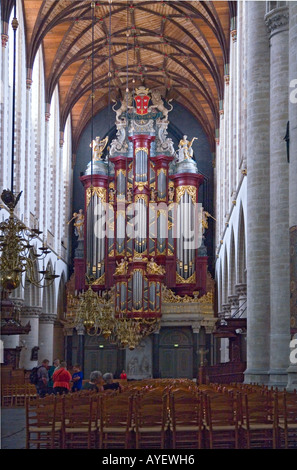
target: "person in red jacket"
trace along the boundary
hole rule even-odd
[[[53,381],[53,386],[54,394],[66,394],[69,392],[70,388],[71,375],[67,369],[67,365],[66,362],[61,362],[60,368],[55,371],[52,377]]]
[[[124,369],[120,375],[120,379],[122,380],[126,380],[127,379],[127,375]]]

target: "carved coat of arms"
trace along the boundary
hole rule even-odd
[[[139,87],[136,91],[135,101],[136,103],[136,113],[139,115],[144,115],[148,113],[149,104],[150,98],[148,95],[149,89],[148,89],[144,87]]]

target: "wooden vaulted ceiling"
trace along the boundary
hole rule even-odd
[[[123,96],[128,83],[129,89],[142,85],[162,91],[168,100],[172,98],[188,109],[198,119],[213,146],[219,115],[219,101],[223,99],[224,81],[224,66],[228,63],[229,50],[230,18],[235,15],[236,2],[220,1],[152,1],[148,0],[96,1],[93,10],[91,0],[23,0],[25,26],[28,76],[33,67],[35,56],[41,44],[43,48],[46,89],[46,102],[50,103],[52,94],[57,84],[59,88],[61,127],[62,131],[67,118],[71,112],[73,135],[73,146],[75,152],[81,133],[94,114],[105,108],[110,102]],[[93,110],[91,104],[92,85],[95,96]]]

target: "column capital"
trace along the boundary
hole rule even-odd
[[[78,325],[74,328],[76,329],[78,335],[84,335],[85,333],[85,327],[82,325]]]
[[[230,317],[231,313],[231,307],[230,303],[227,303],[222,305],[223,317],[226,318]]]
[[[232,296],[228,296],[228,300],[230,305],[232,306],[230,307],[237,307],[239,303],[238,295],[230,295]]]
[[[200,331],[201,326],[201,322],[193,322],[191,326],[192,326],[193,333],[194,333],[198,334]]]
[[[39,316],[39,321],[43,323],[50,323],[54,324],[54,323],[56,319],[56,315],[54,314],[41,313],[40,318]]]
[[[247,284],[243,283],[239,284],[238,283],[235,287],[236,293],[238,296],[239,297],[246,297],[247,293]]]
[[[22,305],[21,312],[21,317],[24,318],[39,318],[40,314],[41,314],[42,308],[41,307],[23,306]]]
[[[289,26],[289,10],[288,6],[282,6],[284,7],[277,8],[272,10],[268,13],[265,16],[265,21],[268,31],[270,35],[270,38],[274,35],[281,32],[288,30]]]

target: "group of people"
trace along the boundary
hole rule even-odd
[[[47,394],[66,394],[70,392],[76,392],[80,390],[94,390],[98,392],[106,390],[121,390],[121,385],[117,382],[113,382],[113,374],[108,372],[103,375],[100,371],[93,371],[90,375],[89,381],[83,382],[83,373],[79,364],[74,365],[72,376],[67,369],[67,365],[65,361],[55,360],[52,366],[49,366],[49,360],[44,359],[37,370],[37,376],[36,389],[39,396],[43,397]],[[120,376],[121,379],[127,379],[127,376],[124,370],[123,370]]]

